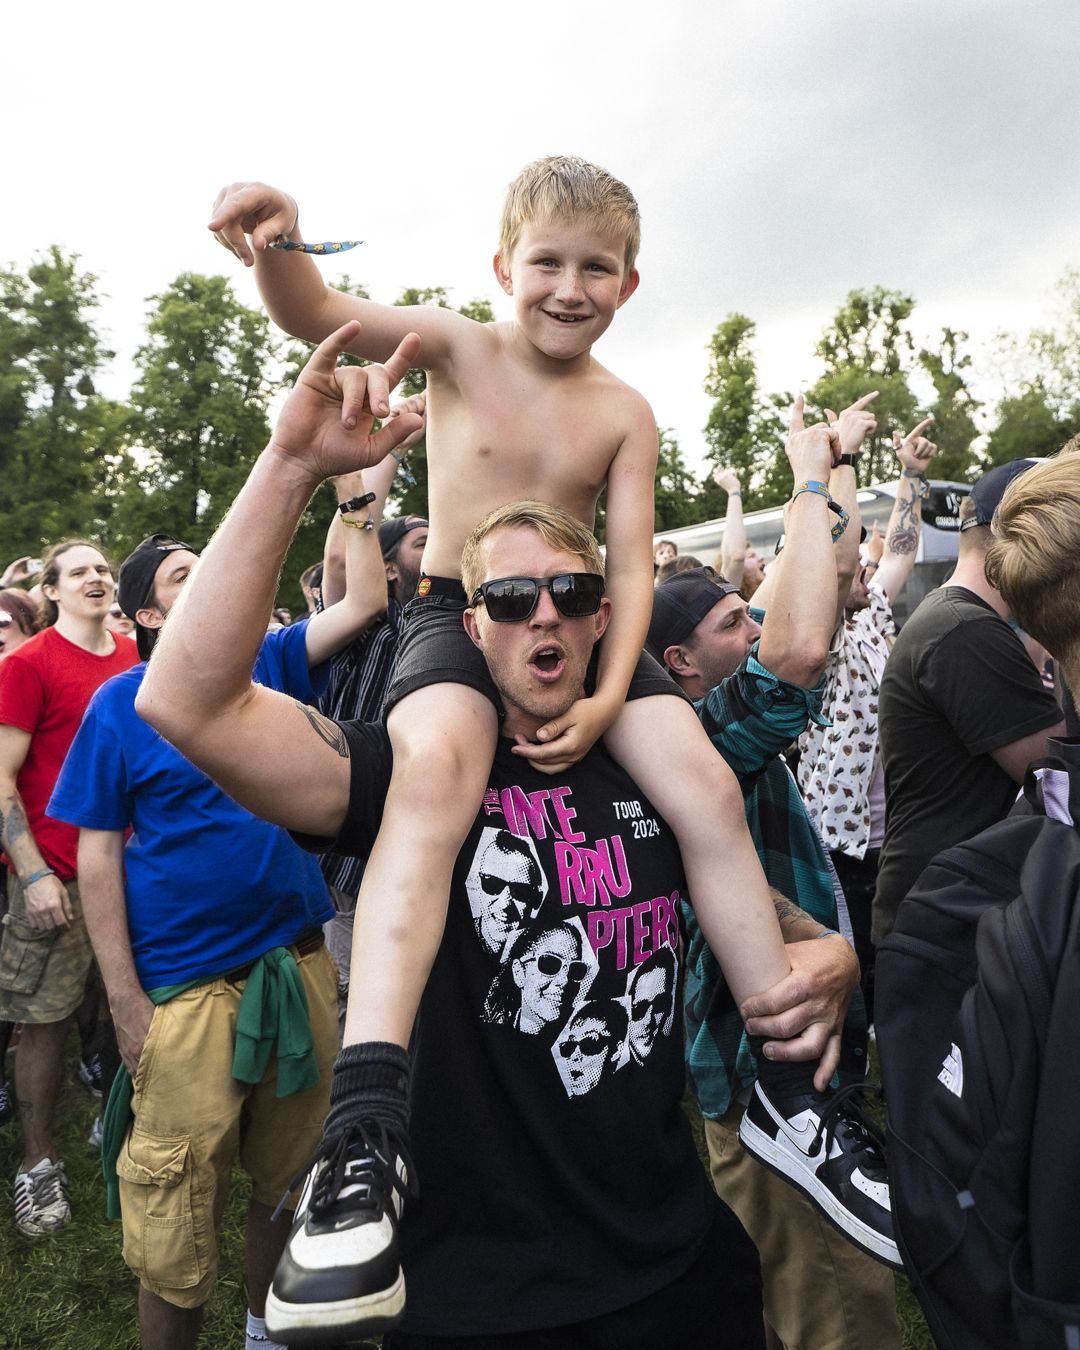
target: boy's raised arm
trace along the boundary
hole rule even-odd
[[[358,320],[364,325],[348,349],[352,354],[373,361],[386,362],[406,335],[413,331],[421,336],[423,368],[433,371],[450,361],[454,339],[477,324],[452,310],[434,306],[397,306],[385,305],[326,286],[315,260],[307,254],[271,248],[275,238],[302,239],[295,200],[283,191],[258,182],[236,182],[222,189],[216,198],[209,227],[219,242],[248,266],[254,266],[260,294],[272,320],[290,335],[318,344],[351,320]]]
[[[403,342],[386,366],[336,368],[338,358],[356,337],[355,324],[348,324],[320,346],[305,367],[279,417],[275,431],[226,518],[202,556],[165,624],[135,704],[138,713],[245,807],[264,818],[301,833],[333,838],[345,816],[350,784],[348,749],[338,725],[285,696],[252,683],[251,673],[272,606],[280,569],[299,518],[320,481],[379,462],[421,424],[413,414],[398,416],[373,435],[371,404],[384,398],[416,360],[419,344],[414,334]]]

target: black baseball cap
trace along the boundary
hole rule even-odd
[[[650,652],[663,665],[663,653],[668,647],[683,643],[720,600],[739,592],[739,588],[729,582],[711,567],[699,567],[675,574],[655,589],[652,616],[646,641]]]
[[[962,520],[959,527],[960,531],[991,524],[994,513],[1008,487],[1016,478],[1043,461],[1038,458],[1021,458],[996,467],[979,478],[971,489],[970,497],[975,506],[974,514]]]
[[[138,623],[136,616],[139,610],[147,607],[153,594],[155,577],[161,564],[169,553],[180,550],[195,552],[189,545],[165,533],[157,533],[144,539],[122,564],[119,573],[117,598],[121,609],[136,624],[136,639],[140,658],[148,660],[156,638],[156,630],[148,629]]]
[[[392,553],[406,533],[415,529],[428,529],[428,520],[415,517],[408,516],[388,519],[383,521],[379,526],[379,539],[381,552],[384,560]]]

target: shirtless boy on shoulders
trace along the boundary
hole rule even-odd
[[[638,211],[630,191],[605,171],[575,158],[555,157],[528,166],[509,188],[494,263],[499,283],[515,305],[512,321],[484,325],[442,308],[387,306],[326,288],[311,257],[271,245],[301,238],[296,204],[285,193],[261,184],[236,183],[219,194],[210,228],[255,274],[271,318],[293,335],[318,343],[353,319],[362,325],[347,350],[372,361],[423,365],[428,376],[429,534],[418,595],[408,608],[386,712],[395,763],[381,830],[366,869],[357,909],[345,1046],[335,1068],[323,1158],[315,1163],[298,1219],[313,1189],[317,1211],[340,1207],[327,1261],[338,1270],[353,1196],[354,1270],[347,1296],[315,1295],[331,1325],[346,1311],[352,1328],[390,1325],[404,1306],[404,1289],[397,1260],[395,1183],[408,1128],[408,1046],[416,1013],[442,935],[453,865],[481,803],[499,732],[500,703],[482,656],[464,632],[463,610],[485,604],[509,623],[528,620],[543,581],[563,615],[592,612],[577,574],[556,578],[495,580],[471,598],[460,587],[460,554],[469,530],[492,508],[515,499],[537,498],[563,506],[591,529],[598,495],[607,486],[607,586],[613,618],[601,644],[594,689],[515,751],[551,774],[577,762],[599,737],[665,817],[678,839],[695,909],[738,1003],[791,973],[769,894],[745,825],[738,785],[676,688],[642,652],[652,601],[653,486],[657,451],[656,423],[646,400],[599,365],[590,350],[637,287]],[[774,1064],[783,1099],[828,1083],[838,1046],[838,1028],[828,1027],[828,1052],[819,1067]],[[389,376],[379,365],[369,371],[365,406],[343,406],[345,427],[389,412]],[[524,678],[536,688],[559,677],[566,655],[541,633]],[[776,1059],[813,1059],[827,1039],[821,1026],[777,1047]],[[311,1329],[314,1308],[279,1307],[280,1330]],[[304,1240],[313,1288],[325,1286],[314,1252],[315,1223]],[[327,1192],[327,1157],[345,1136],[344,1163]],[[709,832],[700,829],[702,800],[711,803]],[[822,528],[828,528],[827,503],[820,498]],[[370,1137],[390,1140],[375,1151]]]

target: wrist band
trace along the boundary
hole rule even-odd
[[[815,935],[815,939],[834,937],[843,937],[837,930],[827,928]]]
[[[856,468],[862,452],[860,451],[853,453],[844,453],[839,456],[834,467],[845,466]]]
[[[728,493],[729,497],[732,496],[736,496],[741,498],[741,490],[737,489],[729,490]]]
[[[376,499],[376,493],[370,492],[362,496],[353,497],[343,502],[338,503],[337,508],[343,517],[347,514],[360,510],[369,505]]]
[[[796,486],[791,498],[793,503],[800,494],[808,492],[824,496],[829,509],[837,515],[838,519],[836,524],[831,527],[831,536],[834,543],[844,534],[849,522],[849,515],[845,509],[831,497],[826,484],[816,480],[807,480]]]
[[[306,254],[320,256],[348,251],[362,244],[363,240],[326,241],[315,243],[308,243],[301,241],[293,241],[283,235],[271,241],[269,247],[274,249],[291,252],[302,252]]]
[[[931,489],[925,473],[921,471],[913,471],[902,467],[901,474],[902,478],[912,482],[914,495],[921,500],[929,495]]]
[[[23,888],[26,888],[47,876],[56,875],[55,871],[50,867],[46,866],[34,872],[28,878],[20,878],[20,883]]]

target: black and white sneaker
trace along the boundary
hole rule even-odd
[[[93,1053],[85,1057],[80,1057],[76,1066],[76,1079],[97,1098],[102,1098],[104,1079],[104,1073],[99,1054]]]
[[[757,1081],[739,1127],[742,1145],[767,1167],[801,1191],[834,1227],[872,1257],[898,1270],[903,1268],[894,1235],[887,1168],[880,1134],[863,1113],[856,1098],[866,1086],[858,1083],[831,1094],[813,1093],[773,1102]]]
[[[337,1345],[392,1328],[400,1319],[405,1307],[405,1283],[398,1252],[397,1228],[406,1195],[415,1196],[411,1165],[401,1141],[392,1133],[369,1124],[352,1126],[344,1135],[322,1141],[309,1167],[292,1228],[267,1296],[265,1314],[267,1334],[288,1346]]]

